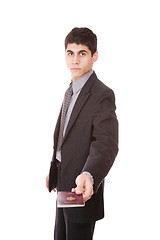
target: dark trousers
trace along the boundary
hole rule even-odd
[[[89,223],[76,223],[69,220],[65,214],[63,208],[57,208],[56,213],[55,229],[54,236],[54,240],[92,240],[93,234],[94,232],[95,222]]]
[[[68,219],[63,208],[56,208],[56,216],[55,225],[54,236],[54,240],[92,240],[93,234],[94,232],[95,222],[87,223],[76,223],[69,220],[71,219]],[[59,162],[57,161],[58,178],[57,185],[57,190],[59,190],[61,181],[60,177],[61,173],[61,166]]]

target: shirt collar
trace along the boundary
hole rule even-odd
[[[73,94],[74,94],[80,91],[83,87],[91,75],[92,75],[93,71],[92,69],[91,71],[79,79],[73,82],[72,81],[73,90]]]

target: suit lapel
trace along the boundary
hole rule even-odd
[[[88,98],[90,94],[89,92],[88,94],[87,94],[83,96],[82,95],[78,98],[76,103],[73,109],[68,125],[66,131],[63,141],[64,142],[68,134],[77,118],[79,114],[79,113],[83,107]]]
[[[82,89],[78,97],[74,107],[72,111],[71,115],[66,131],[63,141],[64,142],[67,137],[67,136],[71,129],[79,114],[84,105],[89,97],[90,93],[90,89],[92,86],[96,78],[96,74],[94,72],[89,79]]]

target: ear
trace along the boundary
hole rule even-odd
[[[93,63],[97,61],[98,57],[98,51],[96,51],[93,55]]]

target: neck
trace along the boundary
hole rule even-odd
[[[79,77],[72,77],[72,82],[74,82],[85,76],[93,70],[91,68],[89,71]]]

